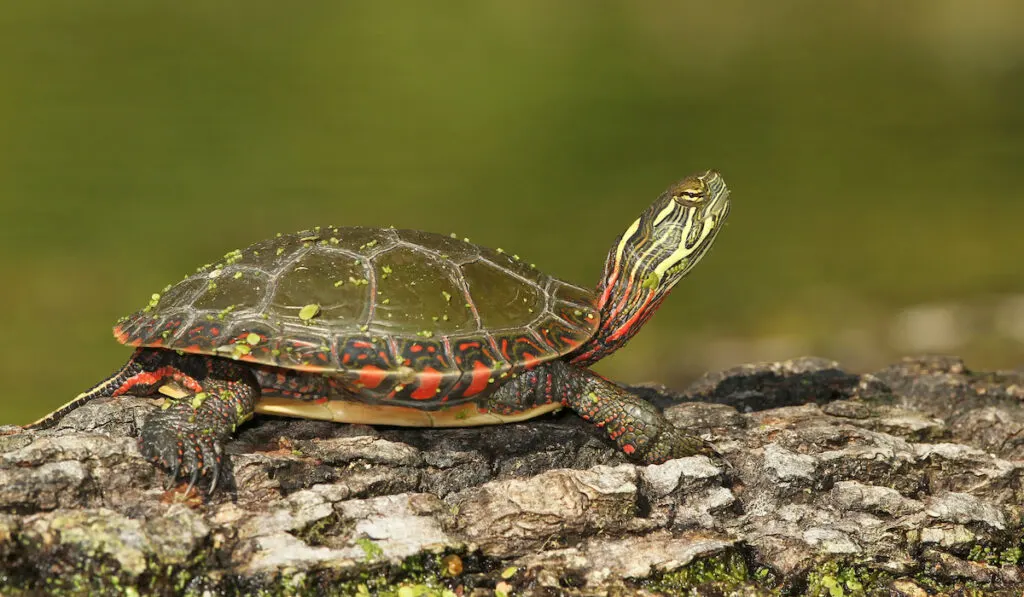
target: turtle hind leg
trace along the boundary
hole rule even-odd
[[[202,389],[170,404],[150,417],[143,426],[139,439],[140,450],[146,458],[170,471],[171,483],[181,477],[190,479],[187,494],[201,477],[210,476],[208,493],[214,493],[219,479],[223,457],[222,445],[232,434],[238,426],[252,417],[260,394],[259,386],[252,372],[247,366],[226,359],[209,359],[209,376],[202,380]]]
[[[69,413],[91,400],[98,398],[119,396],[130,392],[139,395],[148,395],[156,391],[161,383],[172,379],[193,390],[199,390],[199,383],[181,365],[188,361],[188,357],[183,357],[174,352],[160,349],[141,348],[136,350],[125,364],[121,368],[89,390],[80,394],[70,401],[38,420],[23,427],[28,430],[48,429],[54,426]]]

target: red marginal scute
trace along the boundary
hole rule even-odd
[[[387,372],[380,368],[373,365],[367,365],[358,370],[358,383],[364,387],[373,389],[377,387],[387,378]]]
[[[470,397],[483,391],[487,387],[492,371],[488,366],[480,361],[475,361],[473,365],[472,378],[472,384],[464,391],[463,396]]]
[[[432,367],[427,366],[417,376],[419,383],[419,387],[409,395],[414,399],[419,400],[426,400],[435,397],[439,388],[443,376],[441,372]]]

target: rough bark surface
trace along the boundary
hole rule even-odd
[[[627,464],[588,426],[569,412],[507,426],[448,430],[381,428],[261,417],[244,427],[229,447],[232,473],[224,490],[210,498],[164,490],[165,475],[140,457],[134,438],[154,403],[138,397],[96,401],[73,412],[55,429],[39,432],[0,427],[0,580],[6,593],[260,594],[521,594],[558,595],[722,594],[921,595],[968,589],[1016,596],[1024,586],[1024,485],[1024,372],[975,373],[955,358],[909,359],[873,374],[851,375],[829,360],[807,359],[737,368],[709,375],[681,393],[658,387],[637,388],[679,425],[712,441],[724,456],[724,464],[696,456],[649,467]]]

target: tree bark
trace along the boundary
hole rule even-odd
[[[955,358],[909,359],[869,375],[850,374],[829,360],[809,359],[744,366],[706,376],[681,393],[658,387],[634,388],[660,407],[675,424],[710,440],[724,456],[721,464],[701,455],[650,467],[627,464],[591,426],[565,412],[519,424],[467,429],[402,429],[256,417],[229,446],[230,474],[213,497],[162,488],[167,476],[140,457],[134,437],[155,404],[131,397],[95,401],[74,411],[55,429],[37,432],[0,427],[0,593],[107,594],[440,594],[637,595],[684,592],[759,594],[914,594],[970,588],[1014,596],[1024,589],[1024,486],[1024,372],[975,373]]]

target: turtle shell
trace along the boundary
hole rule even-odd
[[[356,227],[324,227],[269,239],[233,252],[155,295],[145,308],[121,320],[114,329],[115,338],[125,344],[228,357],[265,366],[326,374],[362,398],[408,401],[413,404],[475,396],[495,387],[514,373],[569,353],[591,337],[599,324],[595,293],[545,275],[515,256],[455,238],[421,231]]]

